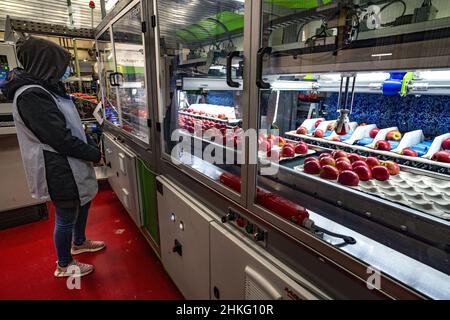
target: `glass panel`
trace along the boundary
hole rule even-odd
[[[101,82],[100,84],[102,92],[105,119],[117,126],[119,126],[119,118],[117,96],[117,88],[111,86],[109,79],[111,75],[115,73],[114,55],[111,40],[111,36],[108,28],[97,40],[97,46],[99,55],[98,59],[99,61],[99,77]]]
[[[121,122],[121,128],[145,142],[149,142],[149,130],[147,122],[148,116],[148,110],[145,75],[145,55],[142,31],[141,5],[138,4],[115,23],[113,25],[113,33],[116,63],[118,75],[114,79],[119,99]]]
[[[157,2],[157,9],[160,32],[160,70],[163,90],[161,99],[166,107],[164,111],[164,151],[173,157],[173,161],[180,161],[196,170],[207,177],[222,183],[236,192],[240,192],[240,180],[242,157],[240,129],[242,125],[243,97],[243,76],[244,1],[225,0],[217,1],[201,0],[193,2],[161,0]],[[230,62],[230,78],[227,84],[227,57],[230,53],[235,56]],[[230,81],[234,82],[236,86],[229,86]]]
[[[450,63],[448,59],[450,39],[450,3],[441,1],[355,1],[355,5],[339,6],[345,1],[328,1],[327,6],[320,6],[320,1],[263,0],[262,7],[261,53],[258,60],[259,112],[259,128],[271,131],[270,135],[261,135],[257,183],[256,202],[265,208],[299,226],[308,229],[322,239],[409,285],[434,297],[443,297],[435,290],[441,281],[449,281],[448,252],[450,217]],[[404,275],[415,273],[418,267],[423,271],[431,281],[412,279]],[[327,231],[354,237],[356,243],[333,234]]]

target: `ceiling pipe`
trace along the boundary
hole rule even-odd
[[[100,0],[100,4],[101,10],[102,20],[106,15],[106,13],[105,0]]]
[[[67,0],[68,12],[69,18],[69,22],[70,26],[74,26],[74,23],[73,12],[71,0]]]

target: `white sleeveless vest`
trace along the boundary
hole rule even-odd
[[[29,88],[37,87],[48,93],[54,100],[57,106],[64,116],[66,121],[66,127],[71,131],[72,135],[87,143],[84,130],[77,110],[72,101],[55,96],[41,86],[37,85],[28,85],[20,88],[15,94],[13,105],[13,115],[26,176],[30,192],[33,198],[45,201],[50,200],[47,185],[44,156],[43,150],[59,153],[48,145],[41,143],[37,137],[27,127],[24,123],[18,111],[17,104],[17,98]],[[80,204],[82,206],[86,204],[94,198],[98,189],[95,172],[91,163],[83,160],[67,156],[68,161],[75,181],[78,189]]]

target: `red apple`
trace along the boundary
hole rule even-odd
[[[316,129],[313,133],[315,137],[317,137],[321,138],[325,135],[324,134],[323,130],[319,129]]]
[[[268,135],[264,133],[260,133],[258,137],[259,138],[265,140],[267,140],[268,136]]]
[[[346,152],[342,150],[336,150],[332,152],[333,159],[334,158],[336,159],[342,157],[346,157],[348,156],[347,152]]]
[[[381,164],[384,165],[388,170],[391,176],[392,175],[396,175],[400,173],[400,168],[398,164],[396,162],[392,161],[385,161],[385,162]]]
[[[379,128],[375,128],[371,130],[369,134],[371,138],[375,138],[378,133],[381,129]]]
[[[294,146],[290,144],[287,144],[283,147],[282,152],[282,156],[285,157],[291,157],[295,156],[295,150]]]
[[[328,130],[334,130],[334,129],[336,122],[332,122],[328,124],[327,129]]]
[[[225,139],[224,144],[229,147],[235,146],[236,144],[236,136],[233,134],[227,134],[225,137]]]
[[[298,143],[295,147],[295,153],[300,154],[307,154],[308,152],[308,145],[306,143],[302,142]]]
[[[316,161],[310,161],[306,163],[305,163],[303,167],[303,168],[306,173],[313,174],[319,174],[321,169],[321,168],[320,164]]]
[[[280,156],[279,151],[275,149],[274,149],[267,151],[267,157],[271,159],[269,160],[276,161],[274,160],[279,160]]]
[[[339,174],[339,171],[335,167],[328,165],[326,165],[322,167],[320,171],[320,177],[331,180],[336,180]]]
[[[292,148],[290,149],[295,150],[295,147],[293,143],[288,143],[284,144],[283,148]]]
[[[235,147],[240,150],[242,150],[242,148],[244,140],[241,136],[236,136],[235,139]]]
[[[329,157],[325,157],[321,158],[319,162],[321,166],[329,165],[334,167],[336,166],[336,162],[333,158]]]
[[[379,162],[378,158],[374,157],[367,157],[365,162],[366,162],[367,165],[371,168],[376,167],[374,166],[379,166],[380,164],[380,160]]]
[[[354,153],[350,153],[348,156],[348,158],[350,161],[352,163],[356,161],[362,160],[362,157],[358,154]]]
[[[442,146],[442,148],[446,150],[450,150],[450,138],[447,138],[447,139],[443,141]]]
[[[351,163],[351,160],[349,158],[345,157],[340,157],[336,159],[336,163],[341,161],[345,161],[346,162]]]
[[[351,163],[344,161],[339,161],[337,162],[336,163],[336,167],[340,173],[341,172],[348,170],[352,170],[353,169]]]
[[[278,136],[275,136],[273,139],[273,141],[275,145],[279,145],[281,147],[285,145],[286,144],[286,140],[282,137]]]
[[[308,131],[306,127],[302,126],[298,128],[296,132],[298,134],[307,134]]]
[[[362,160],[359,160],[352,163],[352,168],[354,169],[360,166],[363,166],[369,168],[369,166],[366,162]]]
[[[418,155],[417,151],[410,149],[406,148],[402,150],[402,155],[409,156],[417,157]]]
[[[324,157],[332,157],[332,154],[330,153],[323,153],[319,155],[319,159],[323,158]]]
[[[323,120],[317,120],[315,123],[315,128],[317,128],[320,124],[322,121]]]
[[[349,186],[358,186],[360,180],[358,175],[354,172],[349,170],[345,170],[340,173],[338,178],[338,182],[341,184]]]
[[[363,181],[367,181],[371,179],[372,179],[372,173],[370,168],[362,166],[358,166],[360,167],[356,167],[353,171],[358,175],[360,180]]]
[[[375,149],[380,150],[389,151],[391,150],[391,146],[389,142],[384,140],[381,140],[377,142],[375,146]]]
[[[388,169],[384,166],[376,166],[372,168],[372,174],[375,179],[381,181],[385,181],[389,179],[390,178],[390,174]]]
[[[335,136],[331,138],[331,141],[342,142],[342,138],[338,136]]]
[[[259,150],[262,151],[267,152],[271,150],[272,148],[272,144],[271,140],[264,140],[266,141],[262,141],[259,145]]]
[[[311,162],[313,161],[318,163],[319,165],[319,160],[316,158],[312,157],[308,157],[304,160],[304,164],[309,163],[307,162]]]
[[[389,131],[386,136],[386,140],[392,140],[397,141],[401,140],[402,136],[402,134],[397,130],[391,130],[393,131]]]
[[[446,151],[440,151],[438,152],[437,152],[433,155],[432,160],[438,161],[439,162],[450,163],[450,152]]]

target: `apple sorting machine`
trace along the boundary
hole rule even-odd
[[[158,217],[152,221],[160,233],[155,246],[171,276],[187,298],[256,298],[254,294],[240,296],[232,285],[265,293],[258,296],[289,299],[330,298],[450,298],[450,42],[450,4],[444,1],[368,1],[201,0],[195,1],[136,0],[121,2],[95,30],[107,137],[131,152],[159,177],[150,191],[157,195]],[[231,268],[219,262],[234,259],[232,250],[215,251],[217,238],[253,253]],[[112,185],[118,193],[136,189],[141,217],[145,216],[143,204],[149,195],[142,191],[142,183],[131,177],[127,183],[139,184],[137,188],[124,187],[121,181]],[[260,267],[268,263],[277,276],[267,276]],[[121,170],[110,171],[111,180]],[[176,194],[181,204],[167,194]],[[250,278],[259,280],[252,288]],[[214,238],[216,232],[226,235]],[[261,257],[273,257],[263,262]]]

